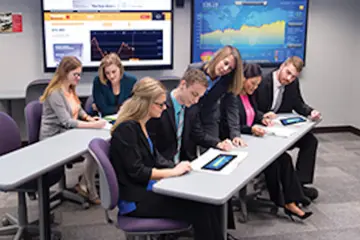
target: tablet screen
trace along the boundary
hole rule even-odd
[[[297,123],[304,122],[307,120],[301,117],[292,117],[290,118],[282,119],[280,120],[282,124],[286,126],[287,125],[295,124]]]
[[[205,165],[201,168],[204,169],[216,171],[219,171],[225,167],[228,164],[235,158],[236,158],[236,155],[224,154],[219,154]]]

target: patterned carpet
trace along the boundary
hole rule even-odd
[[[360,231],[360,138],[350,133],[334,133],[330,134],[317,134],[320,143],[317,158],[315,186],[319,189],[320,197],[307,208],[315,213],[307,220],[303,222],[293,222],[280,211],[275,215],[268,213],[249,213],[249,221],[245,224],[237,223],[237,231],[231,231],[232,235],[242,240],[280,240],[284,239],[299,240],[318,239],[316,240],[359,239]],[[116,228],[105,223],[103,210],[99,207],[92,207],[85,211],[79,205],[65,202],[55,213],[55,220],[60,223],[56,228],[61,231],[64,240],[73,240],[80,239],[84,240],[107,239],[125,239],[124,234]],[[15,193],[0,193],[0,216],[7,212],[15,213],[17,201]],[[69,186],[74,184],[81,170],[82,165],[77,165],[67,173]],[[31,220],[37,216],[37,201],[29,201],[29,214]],[[1,239],[13,239],[10,237],[0,238]]]

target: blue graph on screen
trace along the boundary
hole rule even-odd
[[[274,0],[270,1],[248,0],[239,1],[229,0],[219,0],[215,1],[203,0],[194,0],[192,43],[192,62],[205,61],[210,60],[215,51],[226,45],[231,45],[238,48],[244,60],[250,62],[255,62],[263,64],[277,64],[283,62],[287,57],[295,55],[300,57],[305,60],[305,50],[308,0]]]

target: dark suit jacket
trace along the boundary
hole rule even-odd
[[[286,86],[284,91],[281,105],[277,113],[290,113],[294,110],[299,114],[305,116],[309,116],[313,109],[305,103],[300,92],[299,81],[297,78],[292,83]],[[271,110],[273,99],[273,71],[268,74],[264,76],[255,93],[256,102],[259,110],[264,113],[265,113]]]
[[[120,197],[122,200],[131,201],[140,201],[147,196],[148,193],[146,189],[152,173],[152,168],[170,168],[174,167],[173,162],[165,159],[158,152],[154,146],[154,154],[151,153],[150,147],[147,139],[143,132],[139,123],[135,121],[127,121],[118,125],[114,131],[110,143],[110,160],[116,173],[119,185]]]
[[[197,104],[199,109],[199,113],[197,119],[194,123],[194,132],[197,137],[202,135],[202,139],[207,142],[211,141],[212,145],[216,145],[220,141],[218,127],[220,115],[219,106],[219,101],[224,94],[228,92],[229,87],[233,79],[233,71],[227,75],[223,76],[211,89],[209,92],[205,93],[203,97],[202,96]],[[203,66],[204,68],[205,63],[202,62],[198,63],[189,64],[188,68],[194,68],[199,69],[204,71]]]
[[[172,160],[176,154],[177,148],[177,136],[176,134],[177,130],[175,120],[175,112],[173,104],[170,93],[168,93],[166,103],[167,109],[163,111],[161,117],[157,119],[154,118],[147,122],[147,129],[152,140],[157,149],[163,157],[167,159]],[[214,147],[211,141],[206,143],[206,140],[202,139],[202,135],[198,136],[193,134],[192,137],[192,127],[193,123],[196,119],[198,112],[197,106],[193,106],[189,108],[185,108],[184,122],[180,154],[180,160],[192,160],[196,158],[196,145],[193,143],[206,147]]]
[[[97,108],[103,116],[115,114],[118,112],[119,108],[123,103],[126,100],[130,97],[132,90],[133,86],[137,81],[136,77],[128,73],[125,73],[120,81],[120,93],[117,99],[113,92],[112,87],[110,82],[108,80],[106,85],[102,84],[98,76],[94,77],[93,86],[92,92],[95,105],[96,103]]]
[[[246,118],[247,118],[244,106],[239,96],[236,96],[231,93],[227,93],[224,97],[221,102],[221,115],[220,128],[221,138],[223,139],[227,138],[232,139],[236,137],[240,137],[241,133],[248,134],[252,134],[251,129],[252,126],[248,126],[246,123]],[[249,99],[255,113],[255,117],[253,123],[254,124],[260,124],[263,118],[263,114],[257,110],[256,104],[255,104],[253,96],[249,95]]]

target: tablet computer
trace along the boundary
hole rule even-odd
[[[288,117],[290,118],[281,119],[280,122],[285,126],[294,124],[303,122],[307,122],[305,121],[307,120],[301,117]]]
[[[220,154],[218,155],[203,166],[202,169],[216,171],[220,171],[234,159],[238,156],[235,155],[227,154]]]

